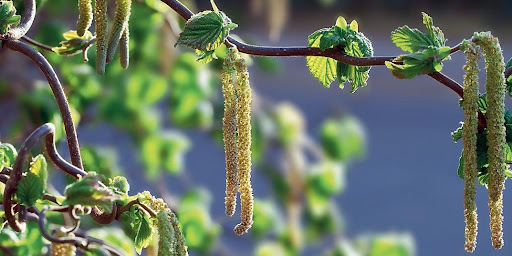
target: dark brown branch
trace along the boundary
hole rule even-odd
[[[73,121],[69,104],[61,84],[55,72],[44,56],[34,49],[25,43],[18,40],[3,40],[3,45],[10,49],[21,53],[25,55],[35,62],[43,73],[48,81],[55,97],[61,113],[66,133],[67,141],[71,159],[71,163],[79,169],[83,169],[79,145],[74,124]]]
[[[22,177],[23,169],[25,163],[29,155],[31,150],[41,138],[46,137],[46,141],[47,151],[52,161],[56,162],[58,167],[62,169],[67,173],[77,178],[81,175],[85,175],[85,172],[67,163],[56,151],[53,133],[54,133],[55,129],[53,124],[48,123],[39,127],[33,132],[28,137],[21,146],[10,173],[9,177],[5,183],[4,195],[2,199],[6,218],[12,229],[20,233],[24,228],[24,223],[16,220],[13,207],[12,197],[17,191],[19,182]]]
[[[19,39],[25,35],[31,27],[36,13],[36,5],[35,0],[24,0],[24,12],[23,14],[19,25],[13,28],[8,31],[9,38],[18,39]]]
[[[41,43],[25,35],[26,36],[21,37],[20,40],[33,45],[44,50],[54,52],[51,46]]]
[[[47,208],[43,208],[40,212],[35,208],[31,207],[30,211],[37,214],[38,223],[40,231],[43,237],[52,243],[67,243],[72,244],[78,248],[83,250],[90,251],[89,245],[96,244],[108,251],[111,255],[120,256],[122,255],[118,250],[108,245],[102,240],[87,236],[83,237],[79,235],[75,237],[55,237],[48,233],[45,227],[46,225],[46,217],[45,213],[47,210]]]

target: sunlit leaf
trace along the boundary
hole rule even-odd
[[[43,155],[39,155],[34,158],[30,164],[29,170],[26,175],[21,178],[18,185],[18,189],[16,192],[16,196],[20,203],[29,207],[34,205],[38,199],[41,199],[46,189],[47,177],[47,164],[46,160]]]

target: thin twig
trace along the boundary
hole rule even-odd
[[[25,43],[18,40],[7,39],[2,41],[4,46],[10,49],[24,54],[36,63],[45,76],[49,83],[55,97],[61,113],[66,133],[67,141],[72,164],[79,169],[83,169],[82,161],[81,159],[80,150],[75,127],[71,113],[71,110],[62,86],[54,70],[43,55]]]
[[[26,36],[21,37],[20,40],[33,45],[42,49],[48,51],[54,52],[52,48],[54,48],[53,47],[39,42],[25,35]]]

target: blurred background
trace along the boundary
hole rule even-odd
[[[427,76],[397,81],[385,67],[372,67],[368,84],[351,96],[348,89],[340,90],[335,82],[330,88],[325,88],[309,74],[304,58],[266,58],[245,56],[250,66],[251,85],[253,89],[253,187],[256,199],[253,229],[240,238],[231,231],[239,220],[238,212],[231,218],[224,216],[225,165],[221,131],[223,100],[220,91],[220,70],[225,48],[218,49],[219,59],[206,65],[198,63],[192,51],[174,45],[184,21],[165,5],[155,0],[140,0],[133,3],[131,20],[130,67],[126,72],[116,63],[108,64],[105,76],[98,76],[94,71],[94,46],[89,53],[90,62],[84,63],[80,55],[69,57],[43,52],[58,73],[75,112],[86,171],[98,171],[106,176],[125,175],[131,185],[131,195],[146,190],[163,198],[176,210],[192,255],[398,255],[464,255],[463,181],[456,175],[462,143],[453,143],[450,134],[463,118],[456,94]],[[359,29],[372,41],[375,55],[390,56],[403,53],[390,40],[391,30],[406,24],[424,31],[420,12],[427,12],[444,33],[451,47],[476,32],[491,30],[500,40],[506,61],[512,56],[512,37],[510,33],[512,1],[482,1],[332,0],[253,0],[249,1],[217,0],[217,5],[240,27],[232,32],[250,44],[282,46],[305,46],[309,34],[320,28],[333,26],[338,15],[359,22]],[[37,126],[51,121],[60,127],[59,150],[66,156],[60,116],[47,82],[34,65],[19,54],[0,49],[0,141],[19,145]],[[74,28],[77,15],[75,1],[60,0],[41,1],[29,36],[45,44],[58,46],[64,32]],[[491,247],[488,225],[487,190],[481,187],[478,192],[479,234],[476,255],[510,255],[512,251],[508,218],[512,201],[505,190],[505,247],[497,252]],[[458,52],[445,64],[443,72],[462,83],[464,56]],[[130,243],[118,226],[111,230],[119,235],[109,237],[91,222],[84,226],[113,243]],[[184,1],[194,12],[211,8],[208,0]],[[50,176],[56,191],[62,192],[67,180],[57,171]]]

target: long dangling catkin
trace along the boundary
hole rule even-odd
[[[131,10],[131,6],[132,0],[116,0],[116,9],[114,17],[114,21],[111,28],[108,41],[107,54],[106,62],[109,63],[113,59],[118,47],[119,41],[122,35],[125,28],[130,16]]]
[[[122,68],[126,69],[129,65],[129,28],[128,21],[125,25],[122,36],[119,42],[119,53],[120,61]]]
[[[241,235],[246,232],[253,225],[253,193],[251,185],[251,111],[251,90],[249,80],[249,74],[244,59],[238,56],[235,63],[235,67],[237,72],[236,88],[237,96],[237,111],[238,147],[238,170],[239,188],[241,203],[241,222],[234,228],[234,232],[238,235]]]
[[[496,249],[500,249],[504,245],[502,227],[503,218],[502,214],[503,210],[503,193],[505,177],[504,171],[506,167],[504,151],[506,140],[504,112],[505,85],[504,70],[504,60],[498,39],[494,37],[488,32],[475,34],[482,48],[485,59],[486,79],[486,86],[488,106],[486,115],[487,117],[487,137],[489,165],[488,170],[489,175],[488,184],[490,219],[490,225],[492,244]]]
[[[76,28],[77,28],[77,35],[82,37],[89,28],[91,26],[93,17],[92,0],[79,0],[78,3],[78,7],[79,15]]]
[[[223,137],[225,149],[226,173],[226,184],[225,211],[226,215],[231,216],[233,215],[235,211],[238,186],[238,170],[237,133],[237,112],[236,97],[234,85],[234,81],[236,81],[235,59],[237,55],[237,50],[230,47],[224,60],[222,74],[222,91],[225,100],[224,105],[223,130]]]
[[[465,250],[469,252],[473,252],[476,246],[477,228],[478,221],[477,220],[476,203],[475,201],[476,197],[477,177],[478,173],[477,166],[477,145],[478,111],[478,78],[479,68],[478,70],[479,52],[477,46],[472,42],[465,40],[462,45],[461,49],[466,53],[466,64],[463,68],[466,73],[464,76],[464,94],[463,107],[465,118],[462,134],[463,142],[464,174],[464,198],[465,232]]]
[[[107,52],[107,41],[108,27],[107,4],[107,0],[95,0],[94,12],[95,14],[95,31],[97,40],[96,45],[96,70],[98,74],[102,75],[105,73],[105,69]]]

